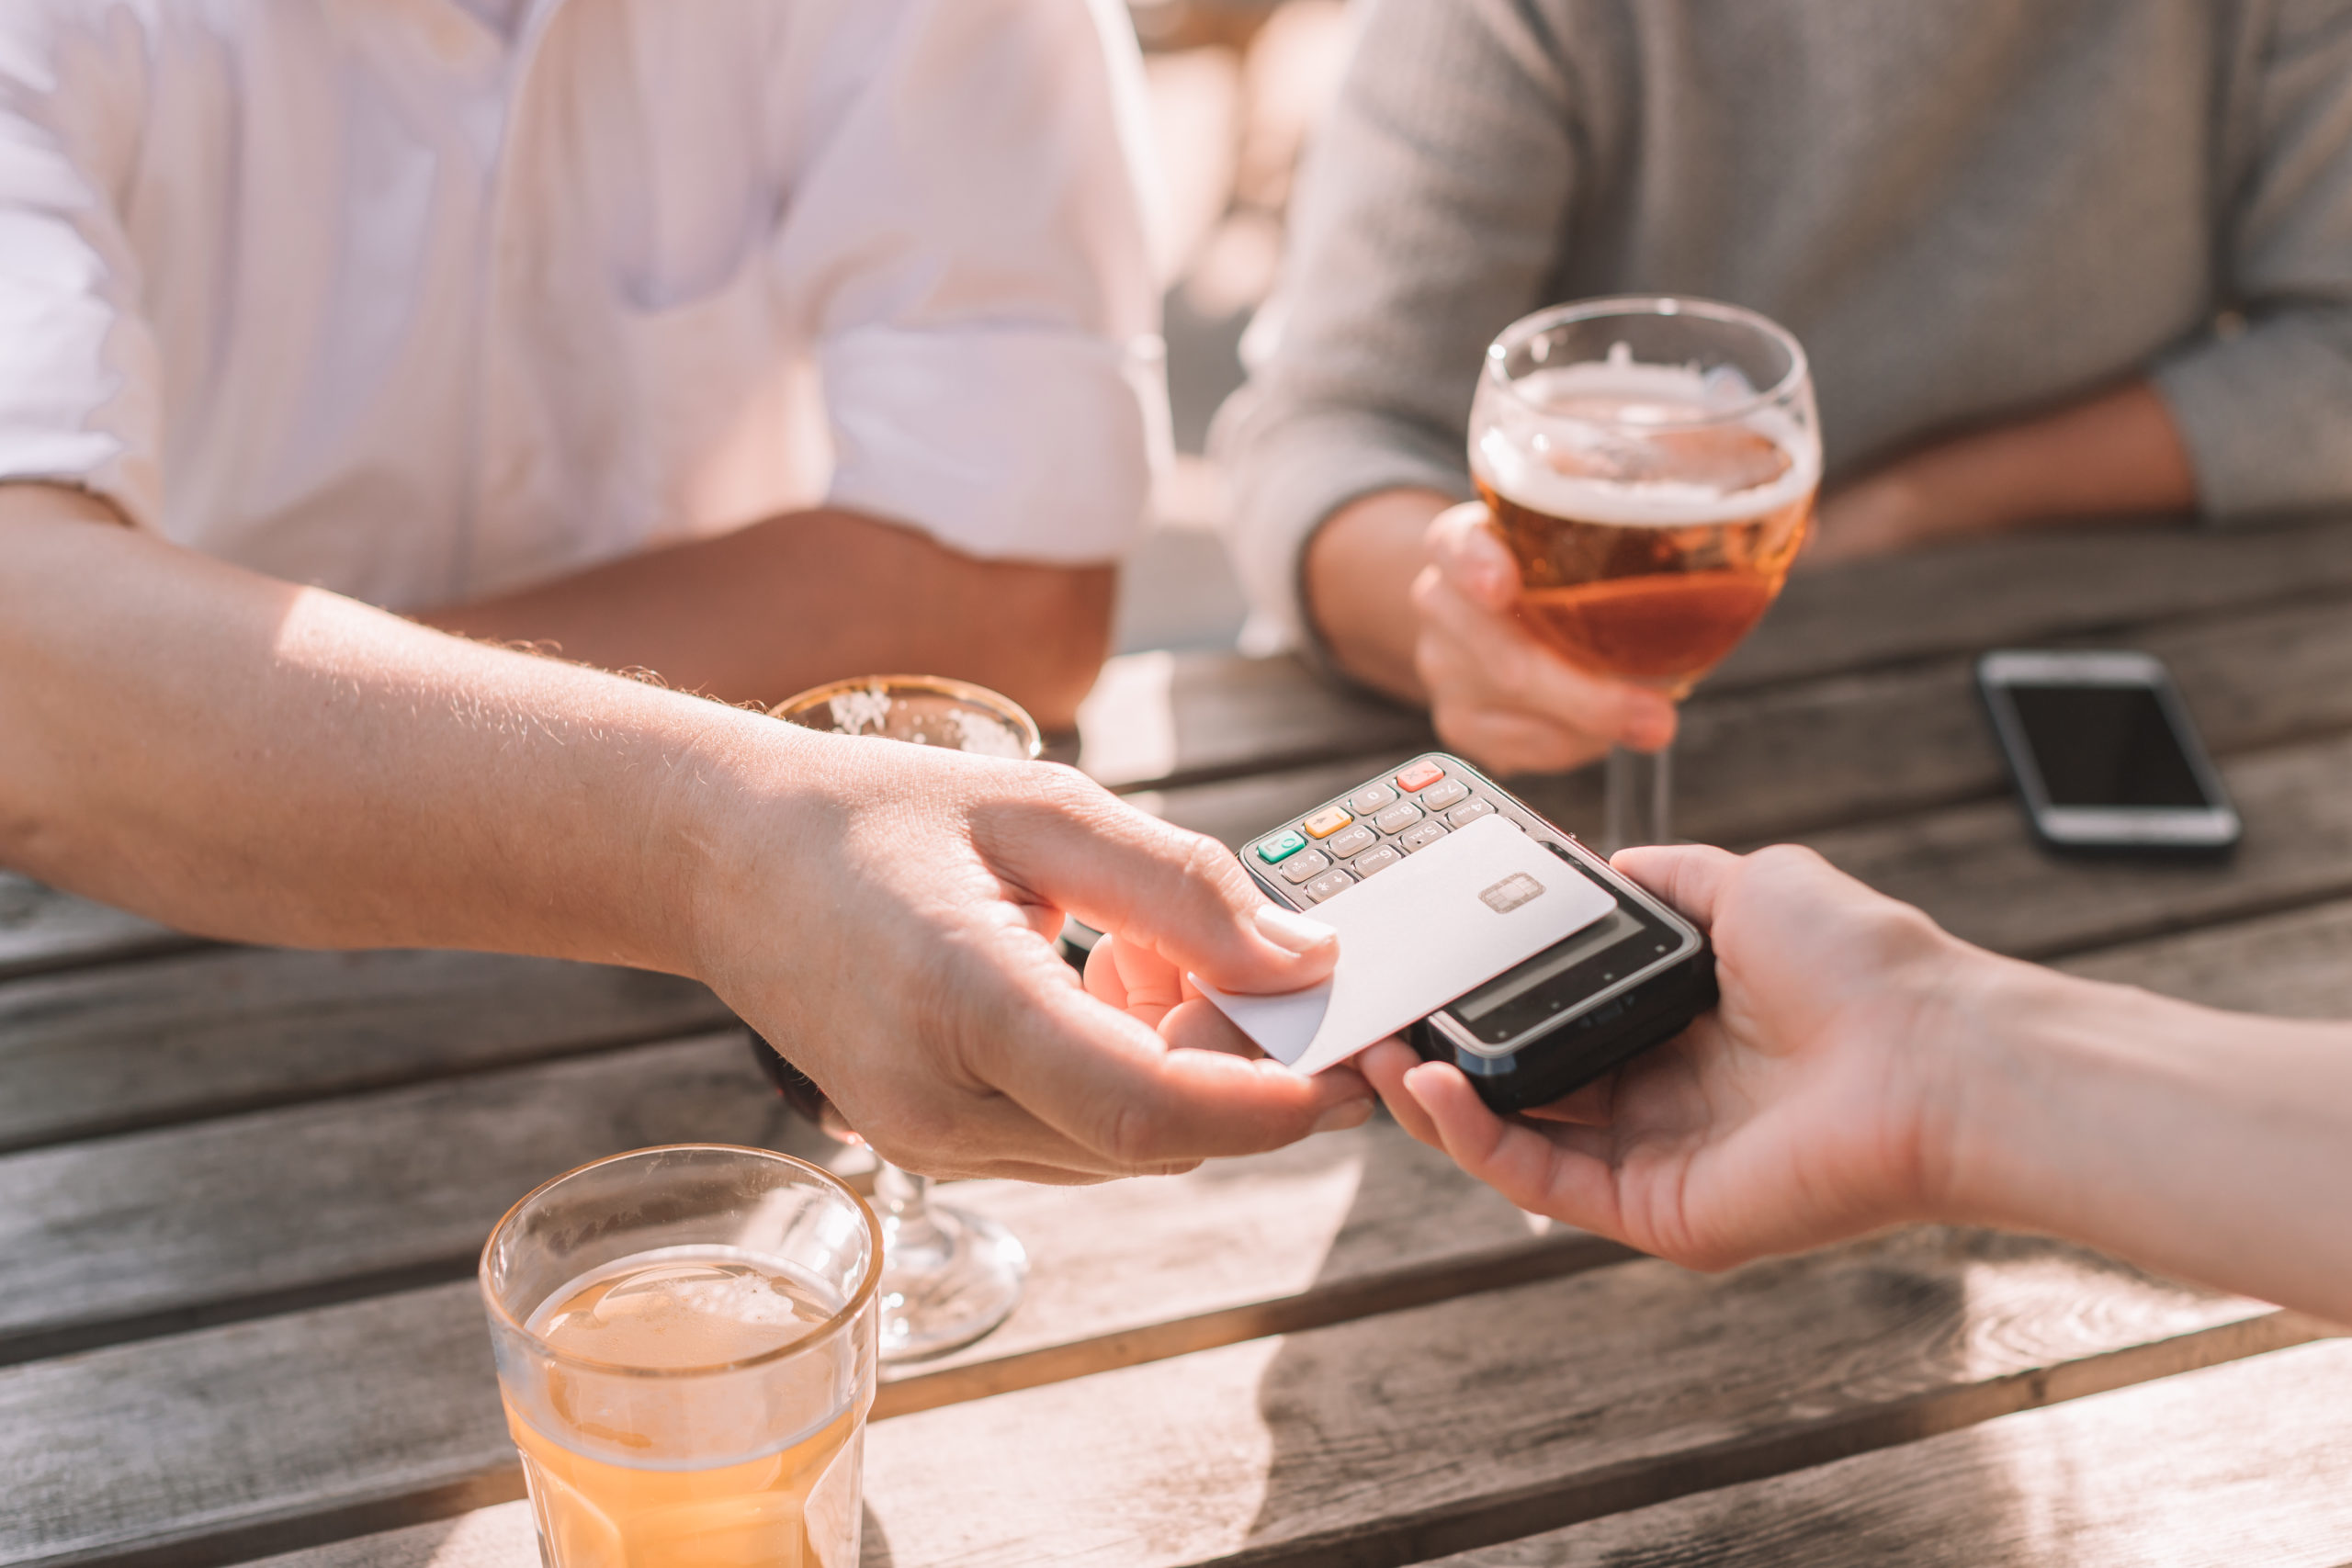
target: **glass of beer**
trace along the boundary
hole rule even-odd
[[[1679,701],[1748,633],[1776,597],[1807,530],[1822,466],[1818,424],[1806,356],[1791,333],[1753,311],[1703,299],[1649,297],[1595,299],[1551,308],[1513,322],[1487,349],[1469,425],[1469,461],[1477,488],[1519,567],[1522,621],[1571,663],[1594,673],[1652,686]],[[1619,747],[1609,757],[1603,837],[1607,849],[1670,840],[1670,754],[1639,754]]]
[[[547,1182],[514,1206],[492,1230],[479,1266],[503,1401],[523,1467],[548,1568],[626,1568],[650,1562],[749,1568],[791,1563],[854,1568],[860,1552],[862,1440],[876,1386],[876,1307],[882,1247],[877,1220],[854,1191],[820,1168],[769,1151],[717,1145],[646,1149],[597,1161]]]
[[[932,1179],[879,1160],[875,1176],[875,1197],[885,1239],[885,1265],[880,1292],[880,1353],[885,1362],[920,1360],[968,1345],[1000,1325],[1019,1304],[1028,1263],[1023,1244],[1001,1222],[968,1209],[934,1201]],[[854,678],[811,688],[770,710],[775,717],[829,732],[945,747],[989,756],[1035,761],[1043,752],[1042,736],[1031,715],[1012,700],[984,687],[940,677],[903,675]],[[751,1043],[760,1065],[793,1108],[831,1135],[851,1143],[861,1141],[821,1089],[755,1031]]]

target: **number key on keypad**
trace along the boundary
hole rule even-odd
[[[1426,788],[1419,796],[1419,802],[1424,809],[1433,812],[1442,810],[1464,799],[1468,794],[1467,786],[1457,779],[1447,779]]]
[[[1408,851],[1419,851],[1446,836],[1448,830],[1441,822],[1430,821],[1405,833],[1399,841]]]
[[[1444,819],[1455,829],[1464,827],[1479,817],[1493,813],[1497,808],[1489,802],[1483,799],[1472,799],[1446,812]]]
[[[1352,885],[1353,879],[1347,871],[1335,869],[1306,884],[1304,891],[1319,902],[1329,898]]]
[[[1351,796],[1348,803],[1358,817],[1370,816],[1396,799],[1396,791],[1384,784],[1374,783],[1360,790]]]
[[[1403,856],[1396,847],[1385,845],[1357,858],[1352,863],[1352,869],[1359,877],[1367,877],[1375,873],[1398,863]]]
[[[1356,854],[1371,846],[1378,837],[1373,829],[1360,823],[1350,827],[1329,840],[1326,846],[1332,855],[1343,859]]]
[[[1319,851],[1309,850],[1302,853],[1295,854],[1280,866],[1281,874],[1293,885],[1302,883],[1330,866],[1331,861]]]
[[[1379,813],[1374,819],[1375,825],[1385,833],[1394,834],[1402,831],[1421,820],[1424,815],[1419,807],[1408,802],[1400,802]]]

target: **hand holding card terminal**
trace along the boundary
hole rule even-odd
[[[1455,856],[1447,842],[1483,818],[1495,815],[1523,834],[1606,908],[1522,962],[1507,955],[1497,972],[1409,1026],[1406,1036],[1425,1059],[1453,1061],[1494,1109],[1509,1111],[1548,1102],[1589,1083],[1639,1051],[1677,1034],[1716,999],[1712,952],[1697,928],[1465,763],[1445,753],[1430,753],[1270,830],[1245,846],[1241,858],[1265,893],[1286,908],[1314,909],[1418,855]],[[1337,923],[1350,902],[1325,912]],[[1465,919],[1443,905],[1449,922]]]

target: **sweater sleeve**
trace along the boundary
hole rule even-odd
[[[1310,153],[1295,211],[1283,286],[1252,333],[1253,379],[1221,413],[1212,446],[1229,477],[1231,547],[1260,629],[1254,641],[1317,649],[1298,577],[1305,547],[1319,525],[1346,502],[1383,490],[1417,486],[1467,497],[1464,426],[1483,350],[1503,325],[1539,305],[1562,243],[1578,164],[1567,74],[1555,37],[1531,0],[1368,0],[1358,45],[1334,112]]]
[[[2241,329],[2192,341],[2156,367],[2154,377],[2189,451],[2204,514],[2219,523],[2352,504],[2352,5],[2343,0],[2286,0],[2276,17],[2255,90],[2255,143],[2227,201],[2219,245],[2225,290],[2245,322]]]

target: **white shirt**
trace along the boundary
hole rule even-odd
[[[1140,66],[1116,0],[522,0],[509,8],[450,0],[6,0],[0,4],[0,477],[83,484],[170,540],[282,577],[406,608],[487,593],[665,542],[714,534],[817,500],[910,525],[968,554],[1076,563],[1116,557],[1140,523],[1162,410],[1152,279],[1136,182]]]

